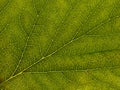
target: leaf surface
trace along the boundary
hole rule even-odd
[[[3,90],[120,90],[120,4],[119,0],[0,0],[0,89]]]

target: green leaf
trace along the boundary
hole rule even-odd
[[[0,89],[3,90],[120,90],[120,0],[0,0]]]

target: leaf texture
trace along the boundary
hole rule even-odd
[[[3,90],[120,90],[120,0],[0,0],[0,89]]]

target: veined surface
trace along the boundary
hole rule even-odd
[[[0,0],[0,89],[3,90],[120,90],[120,0]]]

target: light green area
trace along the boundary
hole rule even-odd
[[[120,90],[120,0],[0,0],[0,90]]]

